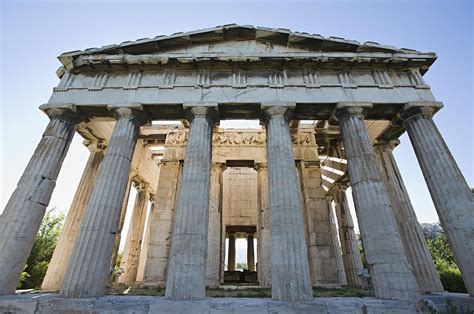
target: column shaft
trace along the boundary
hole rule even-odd
[[[207,262],[206,275],[206,286],[211,287],[218,287],[220,282],[221,252],[222,207],[222,175],[225,168],[225,164],[213,163],[211,170],[210,197],[209,202],[209,214],[208,237]]]
[[[117,231],[115,235],[113,250],[110,262],[109,270],[113,270],[115,268],[118,256],[119,249],[121,240],[121,235],[125,219],[126,213],[128,208],[128,204],[130,193],[132,186],[134,176],[133,171],[131,171],[129,177],[125,194],[120,211],[119,223],[118,224]],[[109,279],[113,279],[112,277]]]
[[[143,120],[130,108],[114,109],[117,120],[104,159],[98,172],[84,216],[79,233],[61,291],[64,297],[92,297],[104,295],[106,291],[106,282],[110,269],[110,263],[122,206],[128,182],[132,157],[137,141],[140,126]]]
[[[442,137],[432,118],[434,109],[429,107],[419,107],[415,105],[408,104],[401,116],[405,119],[404,123],[419,163],[441,223],[453,251],[456,262],[460,269],[465,284],[471,296],[474,296],[474,269],[473,265],[474,257],[474,196]]]
[[[357,273],[363,269],[363,267],[359,249],[359,243],[354,230],[354,225],[347,200],[345,193],[345,188],[343,189],[339,188],[336,193],[335,202],[335,207],[339,229],[339,235],[341,244],[343,261],[348,284],[357,286],[361,286],[361,281]]]
[[[207,237],[209,217],[209,202],[212,122],[210,116],[210,108],[204,107],[194,107],[188,112],[192,115],[188,143],[186,148],[184,165],[173,236],[171,248],[170,261],[166,285],[166,297],[173,300],[190,300],[201,299],[205,297],[207,246]]]
[[[154,197],[150,199],[151,204],[148,215],[148,219],[146,225],[145,234],[144,236],[142,248],[140,252],[138,268],[136,281],[139,282],[143,282],[144,280],[145,268],[146,265],[149,245],[153,220],[153,219],[155,203]]]
[[[255,166],[257,173],[257,184],[259,208],[259,218],[258,243],[257,250],[258,252],[257,273],[260,286],[265,287],[271,287],[271,267],[270,244],[270,228],[269,215],[268,192],[268,171],[267,164],[260,163]]]
[[[235,271],[236,263],[236,251],[235,242],[236,240],[235,235],[231,234],[228,238],[229,239],[228,249],[228,263],[227,270],[230,271]]]
[[[144,284],[148,286],[153,286],[164,287],[166,282],[166,278],[168,267],[169,254],[170,250],[173,224],[181,174],[181,166],[179,161],[162,161],[160,168],[160,172],[157,190],[157,194],[155,204],[155,210],[152,219],[152,226],[146,260],[144,279]]]
[[[68,213],[52,257],[45,276],[41,286],[42,290],[60,290],[64,277],[74,247],[74,243],[76,239],[84,213],[92,188],[91,182],[94,182],[99,166],[103,160],[105,147],[103,144],[91,143],[86,143],[90,151],[89,157]]]
[[[321,170],[319,161],[300,161],[301,184],[304,204],[307,226],[307,240],[310,270],[312,282],[313,286],[324,287],[332,287],[340,285],[337,265],[336,253],[334,246],[331,230],[330,213],[326,198],[326,193],[322,186]]]
[[[412,267],[419,287],[422,292],[442,292],[444,290],[435,267],[420,225],[417,218],[392,152],[394,145],[390,143],[382,143],[376,146],[376,155],[388,193],[402,242],[409,262]]]
[[[268,117],[266,126],[267,134],[267,151],[269,182],[269,196],[271,244],[272,280],[272,298],[276,300],[295,301],[312,300],[311,278],[309,269],[307,248],[305,239],[300,196],[296,174],[292,143],[288,126],[288,118],[284,115],[289,113],[287,107],[270,107],[264,111]]]
[[[332,205],[332,199],[328,199],[329,216],[330,220],[330,226],[332,238],[333,246],[334,253],[337,266],[337,271],[340,285],[347,285],[347,281],[342,255],[341,247],[340,247],[338,239],[336,222],[334,216],[334,209]]]
[[[377,298],[409,300],[419,298],[418,289],[415,278],[405,255],[404,249],[399,235],[388,195],[377,164],[374,151],[365,126],[363,113],[369,105],[338,104],[338,114],[348,166],[348,170],[365,250],[375,291]]]
[[[148,193],[148,184],[140,184],[137,189],[138,191],[135,202],[125,245],[120,267],[124,270],[118,279],[119,283],[131,284],[135,283],[137,278],[138,266],[145,224],[146,215],[148,204],[149,193]]]
[[[37,147],[6,206],[0,218],[0,295],[15,293],[18,282],[32,248],[54,188],[56,180],[74,134],[76,118],[71,110],[55,110],[48,111],[51,119]]]
[[[253,235],[248,235],[247,240],[247,264],[248,270],[253,272],[255,271],[255,267],[254,248],[254,239]]]

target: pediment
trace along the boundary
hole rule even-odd
[[[181,55],[191,56],[195,55],[201,57],[206,54],[212,57],[222,55],[244,56],[249,55],[263,56],[268,55],[295,55],[307,53],[323,53],[327,52],[362,54],[372,53],[393,54],[402,54],[404,58],[412,56],[422,55],[429,58],[436,59],[436,55],[432,53],[421,53],[415,50],[407,49],[401,49],[372,42],[359,43],[358,41],[335,37],[324,37],[318,34],[313,34],[294,32],[284,29],[276,29],[260,27],[246,26],[232,24],[185,33],[178,33],[167,36],[158,36],[154,38],[145,38],[97,48],[91,48],[81,51],[74,51],[61,54],[58,58],[67,69],[77,58],[93,58],[98,56],[123,55],[129,56],[146,55],[163,55],[179,57]]]

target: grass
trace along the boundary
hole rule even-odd
[[[271,288],[236,286],[224,286],[217,288],[210,288],[206,289],[206,296],[213,298],[271,298]],[[363,297],[368,296],[368,293],[357,287],[346,286],[341,288],[325,288],[313,287],[313,297]],[[164,296],[165,292],[165,288],[156,288],[135,286],[131,286],[120,284],[115,284],[112,289],[110,289],[109,294],[120,295],[160,296]]]

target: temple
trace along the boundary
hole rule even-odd
[[[63,298],[99,297],[105,295],[122,237],[125,244],[118,283],[166,288],[166,300],[199,300],[205,298],[206,287],[217,287],[226,282],[245,282],[271,288],[273,300],[301,302],[313,300],[312,287],[361,286],[363,267],[354,225],[357,220],[375,296],[379,299],[415,301],[424,293],[444,291],[393,154],[399,137],[407,131],[441,222],[471,297],[474,293],[474,197],[432,118],[444,106],[435,99],[423,77],[437,57],[432,53],[304,33],[232,24],[203,30],[144,39],[80,51],[67,52],[58,57],[63,66],[57,71],[60,81],[47,104],[39,107],[51,120],[0,219],[0,295],[14,294],[72,139],[77,131],[91,152],[42,286],[46,290],[58,290]],[[247,240],[247,271],[236,272],[235,239]],[[261,126],[249,129],[219,128],[220,120],[258,120]],[[131,187],[137,191],[127,235],[122,233]],[[352,216],[346,191],[352,191],[356,216]]]

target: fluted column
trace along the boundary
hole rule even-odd
[[[292,142],[288,126],[290,114],[295,104],[287,104],[283,106],[279,104],[272,104],[267,107],[263,107],[267,134],[267,153],[269,180],[269,198],[271,242],[272,284],[272,298],[276,300],[295,301],[312,300],[312,295],[311,279],[309,269],[307,247],[305,239],[301,200],[296,174]]]
[[[155,203],[155,209],[153,215],[150,219],[153,220],[151,227],[149,244],[146,258],[144,278],[144,285],[149,286],[165,287],[171,242],[173,221],[174,219],[181,174],[181,165],[179,161],[163,160],[161,162],[159,178]]]
[[[386,142],[379,142],[375,147],[376,155],[383,179],[385,183],[394,213],[401,239],[409,262],[413,269],[420,291],[425,292],[442,292],[444,290],[435,267],[420,225],[418,221],[414,210],[392,152],[395,146],[399,144],[398,140]]]
[[[334,216],[334,209],[332,205],[333,197],[329,197],[327,200],[327,204],[329,211],[330,228],[331,232],[331,237],[333,245],[333,249],[337,267],[337,272],[339,280],[340,285],[347,285],[347,281],[342,255],[341,247],[340,247],[338,239],[336,222]]]
[[[362,237],[376,296],[383,299],[413,300],[419,297],[418,289],[415,278],[405,255],[404,249],[398,231],[388,195],[377,164],[374,151],[364,123],[364,113],[373,106],[365,103],[339,103],[336,108],[344,144],[345,153],[348,163],[348,170]]]
[[[254,236],[252,235],[248,235],[247,238],[247,264],[248,270],[254,272],[255,270],[255,266],[254,247]]]
[[[354,225],[345,192],[346,188],[345,186],[340,186],[336,188],[335,197],[335,210],[336,212],[339,230],[339,235],[341,244],[343,261],[348,284],[357,286],[361,286],[361,281],[357,273],[363,269],[358,240],[354,230]]]
[[[131,219],[120,267],[124,270],[118,279],[119,283],[131,284],[136,282],[138,269],[139,260],[145,224],[146,214],[148,203],[149,194],[148,191],[148,184],[140,183],[137,187],[137,193]]]
[[[401,117],[404,121],[404,125],[408,133],[441,223],[453,252],[456,262],[460,269],[465,284],[470,295],[474,297],[474,269],[473,265],[474,257],[474,196],[432,118],[435,111],[441,107],[441,103],[407,103],[401,113]]]
[[[257,174],[258,204],[259,202],[259,226],[257,242],[258,241],[257,249],[258,253],[257,272],[258,280],[261,287],[271,287],[271,268],[270,245],[270,228],[269,215],[268,192],[268,168],[266,163],[257,163],[255,167]]]
[[[117,120],[103,161],[98,171],[75,245],[73,253],[65,277],[61,292],[64,297],[92,297],[104,295],[106,291],[106,281],[109,274],[109,267],[122,206],[128,182],[131,163],[139,132],[139,128],[145,120],[141,106],[132,107],[111,108]]]
[[[52,257],[45,276],[41,286],[42,290],[60,290],[66,270],[74,247],[74,243],[76,239],[84,213],[92,188],[91,182],[93,182],[104,156],[105,145],[103,144],[91,141],[85,141],[84,143],[90,151],[89,157],[68,213]]]
[[[193,300],[205,298],[207,247],[207,239],[209,216],[210,167],[211,161],[211,140],[214,109],[217,105],[207,106],[191,106],[187,108],[188,116],[191,125],[186,149],[175,223],[172,241],[169,268],[166,285],[166,297],[173,300]]]
[[[230,271],[235,271],[236,263],[236,245],[235,247],[236,238],[234,234],[229,234],[228,239],[228,247],[227,270]]]
[[[209,202],[209,214],[208,237],[207,259],[206,278],[206,286],[211,287],[219,287],[221,270],[220,271],[221,263],[221,241],[222,219],[222,187],[223,179],[222,181],[223,172],[226,168],[226,163],[213,163],[211,169],[210,197]]]
[[[134,171],[130,171],[129,177],[125,194],[120,211],[119,221],[118,224],[117,231],[115,235],[114,244],[111,258],[109,266],[110,271],[113,271],[115,267],[117,261],[119,248],[120,248],[121,236],[124,224],[126,213],[128,208],[128,204],[130,193],[135,175]],[[114,277],[110,275],[109,281],[114,279]]]
[[[17,286],[21,273],[24,268],[54,189],[56,180],[74,134],[76,123],[83,119],[72,104],[61,108],[45,105],[40,108],[47,113],[51,119],[37,147],[6,206],[0,219],[0,295],[13,294]]]
[[[140,252],[138,268],[136,282],[143,282],[144,280],[145,268],[147,260],[147,256],[148,252],[151,233],[152,228],[154,211],[155,205],[155,196],[151,195],[149,200],[151,204],[149,209],[148,216],[142,248]]]

